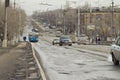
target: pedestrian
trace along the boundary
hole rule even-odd
[[[98,44],[98,38],[97,37],[95,38],[96,44]]]
[[[94,38],[91,38],[91,42],[93,45],[94,41]]]
[[[88,40],[90,44],[90,37],[88,35]]]
[[[24,35],[23,40],[26,41],[26,36],[25,37]]]
[[[99,45],[101,40],[99,36],[98,41],[98,43]]]

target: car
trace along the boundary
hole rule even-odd
[[[58,44],[59,44],[59,39],[54,39],[52,42],[53,45]]]
[[[85,45],[89,44],[89,42],[88,37],[79,37],[77,41],[78,46],[80,44],[84,44]]]
[[[73,46],[72,45],[72,41],[69,35],[62,35],[60,38],[59,46],[60,44],[60,46],[65,45]]]
[[[32,32],[38,32],[40,31],[36,28],[32,29]]]
[[[115,41],[115,43],[111,45],[111,49],[110,53],[112,57],[112,62],[113,60],[114,65],[119,65],[120,59],[120,35]]]

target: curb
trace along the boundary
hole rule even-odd
[[[38,59],[35,52],[36,51],[32,46],[33,55],[35,59],[38,66],[39,70],[42,80],[47,80],[46,76],[41,64]]]

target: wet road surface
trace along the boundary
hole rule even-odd
[[[49,43],[48,43],[44,41],[41,41],[37,43],[33,43],[33,45],[39,53],[41,57],[43,62],[43,66],[44,66],[48,75],[50,79],[51,80],[120,80],[120,66],[114,66],[112,62],[107,59],[109,58],[101,56],[96,54],[97,55],[93,55],[93,54],[87,52],[83,52],[78,49],[72,49],[72,47],[62,46],[54,46]]]

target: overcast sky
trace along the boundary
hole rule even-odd
[[[61,8],[61,4],[63,8],[64,4],[65,6],[66,0],[15,0],[17,4],[18,3],[21,2],[21,6],[24,10],[25,8],[26,13],[29,15],[31,15],[33,11],[37,11],[35,10],[40,11],[46,11],[48,9],[49,10],[54,9]],[[98,8],[98,3],[99,1],[99,5],[102,6],[110,6],[111,2],[111,0],[91,0],[92,6],[97,6]],[[84,5],[85,2],[88,1],[89,4],[90,2],[90,0],[69,0],[70,1],[76,1],[77,2],[76,6],[77,6],[79,2],[79,5]],[[48,2],[46,3],[51,4],[53,5],[51,6],[40,5],[41,2],[44,3]],[[120,4],[120,1],[118,0],[114,0],[114,1],[116,5]],[[75,4],[73,5],[72,3],[71,5],[75,6]]]

